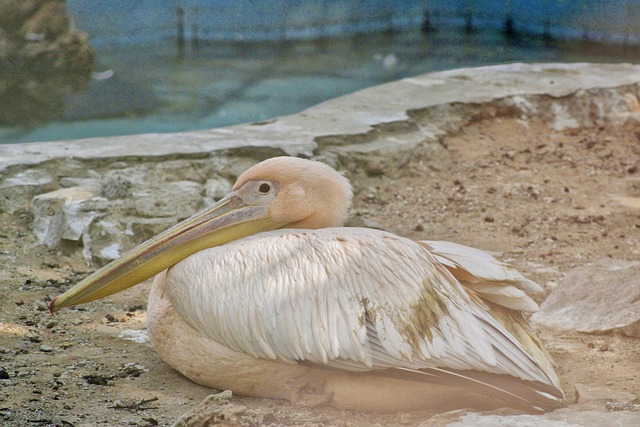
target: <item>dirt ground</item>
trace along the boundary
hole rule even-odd
[[[448,240],[482,248],[510,262],[549,291],[574,267],[607,258],[634,260],[640,259],[640,210],[620,204],[615,197],[640,197],[640,123],[579,130],[555,131],[536,121],[521,122],[513,118],[477,122],[438,144],[426,144],[399,156],[365,156],[343,161],[356,192],[352,223],[379,227],[415,239]],[[0,422],[6,426],[71,425],[169,425],[213,392],[193,383],[164,364],[148,343],[138,343],[120,338],[123,331],[144,330],[148,283],[107,299],[51,316],[46,309],[49,300],[95,269],[84,262],[79,250],[62,253],[38,246],[30,229],[31,216],[26,211],[18,215],[0,214]],[[574,383],[626,391],[640,398],[640,339],[614,335],[597,336],[537,330],[558,364],[557,370],[570,403],[574,400]],[[281,402],[233,396],[224,416],[240,425],[419,425],[430,416],[424,413],[371,415],[327,409],[302,410]]]

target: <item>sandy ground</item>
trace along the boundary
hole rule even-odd
[[[410,153],[386,157],[365,156],[342,160],[356,189],[352,223],[377,226],[410,238],[453,241],[484,249],[509,262],[551,291],[569,270],[600,259],[640,259],[640,210],[622,206],[613,199],[617,196],[640,197],[640,124],[556,132],[537,122],[500,119],[477,122],[439,144],[424,144]],[[50,251],[36,244],[30,229],[30,214],[2,215],[0,219],[0,422],[4,426],[73,425],[169,425],[213,391],[194,384],[164,364],[148,343],[134,343],[118,336],[144,329],[148,283],[105,300],[62,312],[53,317],[45,310],[49,300],[95,268],[86,265],[78,250]],[[594,336],[575,333],[559,333],[543,329],[538,331],[558,364],[558,372],[569,401],[574,401],[574,384],[579,383],[628,392],[640,398],[640,339],[610,335]],[[277,401],[234,397],[217,414],[240,425],[419,425],[430,417],[425,413],[371,415],[327,409],[302,410]]]

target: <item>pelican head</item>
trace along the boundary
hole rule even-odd
[[[351,187],[348,180],[342,175],[323,163],[291,157],[276,157],[264,161],[249,169],[240,176],[229,194],[212,206],[203,210],[136,247],[118,259],[103,267],[51,301],[49,309],[52,313],[67,307],[96,300],[121,291],[137,284],[172,266],[196,252],[260,232],[282,228],[305,228],[312,229],[341,226],[346,218],[352,195]]]

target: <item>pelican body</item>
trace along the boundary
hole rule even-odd
[[[155,276],[148,303],[147,326],[151,340],[163,361],[197,383],[243,395],[280,399],[307,406],[330,405],[340,408],[380,412],[423,410],[438,412],[460,408],[490,409],[507,406],[533,413],[551,410],[565,405],[552,362],[523,315],[538,308],[528,294],[542,291],[538,285],[483,251],[448,242],[414,241],[379,230],[342,227],[353,195],[348,179],[321,162],[278,156],[254,166],[240,176],[228,197],[146,242],[90,276],[51,302],[50,311],[102,298]]]

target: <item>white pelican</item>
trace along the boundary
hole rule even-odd
[[[146,242],[94,273],[51,302],[50,311],[102,298],[155,276],[148,304],[148,329],[151,341],[164,361],[197,383],[243,395],[282,399],[301,405],[330,405],[340,408],[382,412],[423,409],[435,412],[468,407],[483,409],[507,406],[531,412],[547,411],[566,404],[550,359],[521,313],[538,309],[536,304],[524,291],[540,291],[539,286],[483,251],[447,242],[417,242],[379,230],[342,227],[353,194],[347,179],[324,163],[280,156],[260,163],[240,175],[229,196]]]

